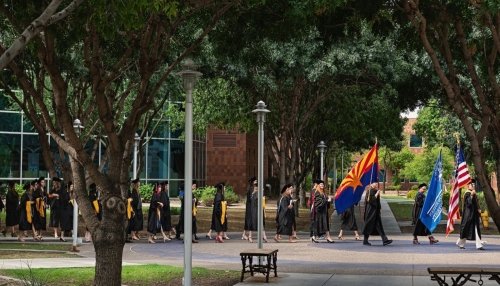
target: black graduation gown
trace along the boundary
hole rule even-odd
[[[45,200],[43,192],[41,189],[37,189],[33,191],[34,210],[33,213],[33,223],[35,230],[46,230],[46,213]]]
[[[250,210],[251,208],[250,217],[250,222],[248,230],[255,231],[259,230],[258,229],[258,192],[254,192],[251,194],[250,203]]]
[[[130,231],[141,231],[143,230],[144,220],[142,210],[142,200],[138,191],[134,190],[133,190],[129,193],[129,197],[132,198],[131,205],[134,215],[130,218],[129,222],[128,231],[130,234]]]
[[[223,205],[224,197],[221,192],[217,192],[215,195],[212,216],[212,220],[214,228],[212,229],[218,232],[227,231],[227,213],[224,214],[224,222],[222,221]]]
[[[245,213],[244,230],[250,230],[250,228],[252,224],[252,205],[251,200],[252,198],[253,186],[249,186],[247,189],[246,196],[246,204]]]
[[[481,239],[480,226],[480,215],[478,211],[479,207],[478,203],[477,196],[472,196],[472,193],[469,191],[467,191],[464,196],[463,203],[463,214],[461,222],[460,233],[460,239],[475,240],[476,238],[475,233],[475,229],[477,229],[478,234]]]
[[[365,221],[365,225],[363,231],[363,235],[376,235],[381,234],[379,235],[385,236],[383,229],[381,218],[381,210],[380,197],[376,197],[375,195],[378,190],[376,189],[369,189],[366,199],[364,217]]]
[[[71,231],[73,228],[73,205],[71,202],[71,198],[69,193],[66,189],[62,189],[59,191],[60,195],[59,199],[60,213],[61,217],[60,218],[60,225],[61,231]]]
[[[179,197],[181,201],[181,206],[178,224],[176,226],[176,233],[177,237],[182,233],[184,233],[184,197]],[[193,197],[192,204],[192,210],[191,215],[192,213],[192,233],[194,236],[197,232],[197,226],[196,215],[194,215],[194,209],[197,209],[198,201],[195,197]]]
[[[169,197],[167,192],[165,191],[161,191],[160,194],[160,200],[163,204],[162,211],[161,224],[164,231],[170,231],[172,228],[171,216],[170,203]]]
[[[152,234],[155,234],[160,231],[161,227],[162,208],[160,207],[158,203],[160,202],[160,194],[158,193],[153,193],[150,204],[148,223],[148,232]]]
[[[412,217],[413,216],[412,220],[415,225],[415,228],[413,234],[415,236],[427,236],[431,234],[429,230],[427,228],[422,222],[419,218],[425,201],[425,194],[420,192],[418,192],[415,198]]]
[[[284,235],[292,235],[293,230],[294,214],[293,208],[288,208],[291,202],[291,198],[288,196],[282,196],[277,205],[277,215],[276,219],[277,225],[277,234]]]
[[[316,211],[314,220],[315,228],[315,234],[319,236],[326,234],[329,230],[328,207],[329,205],[327,197],[325,194],[320,194],[320,192],[316,191],[314,196],[314,207]]]
[[[6,197],[6,225],[7,227],[14,226],[19,224],[19,195],[15,190],[13,191],[8,191]]]
[[[52,227],[59,227],[62,215],[61,196],[61,190],[55,191],[57,190],[51,189],[53,190],[50,190],[49,194],[54,195],[52,194],[57,194],[60,196],[57,198],[51,198],[49,203],[50,203],[50,214],[49,226]]]
[[[22,231],[28,230],[32,230],[33,216],[34,208],[34,204],[32,200],[30,198],[27,192],[25,192],[21,197],[19,209],[19,230]],[[27,207],[28,203],[31,206],[30,211],[27,211]],[[31,220],[31,222],[28,221]]]
[[[352,206],[351,207],[347,209],[340,215],[341,223],[341,230],[357,231],[358,229],[355,216],[355,208],[356,207]]]

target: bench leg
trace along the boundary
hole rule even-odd
[[[444,275],[442,279],[439,275],[435,274],[434,274],[431,276],[431,280],[437,281],[438,285],[443,286],[448,286],[448,285],[445,281],[445,277]]]
[[[500,279],[499,275],[494,274],[488,279],[491,280],[498,282],[496,283],[500,285]]]
[[[253,256],[249,256],[248,259],[249,257],[249,265],[251,276],[254,276],[253,265]]]
[[[270,282],[269,281],[269,276],[271,265],[271,255],[269,255],[267,256],[266,277],[266,283]]]
[[[455,279],[451,278],[454,286],[464,286],[467,281],[476,282],[476,280],[471,279],[472,274],[461,274]],[[463,277],[463,281],[461,281],[462,279]]]
[[[245,270],[246,270],[246,256],[242,255],[241,258],[242,262],[242,266],[241,279],[240,278],[241,282],[243,282]]]
[[[274,277],[277,277],[277,253],[274,253],[273,256],[273,263],[274,273]]]

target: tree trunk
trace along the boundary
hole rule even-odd
[[[100,227],[93,233],[93,238],[96,255],[96,260],[94,286],[121,286],[121,274],[123,249],[125,242],[125,203],[120,197],[111,197],[103,202],[103,215]]]

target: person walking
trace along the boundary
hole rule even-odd
[[[140,240],[139,232],[143,230],[144,220],[142,210],[142,200],[141,195],[139,190],[140,186],[140,180],[137,178],[131,181],[132,185],[132,189],[129,191],[130,207],[133,214],[129,220],[127,232],[128,232],[132,240]]]
[[[161,231],[161,225],[162,209],[163,205],[161,201],[161,187],[159,183],[156,183],[154,187],[153,192],[150,203],[150,207],[148,213],[148,233],[149,231],[148,243],[156,243],[154,240],[158,231]]]
[[[277,204],[276,220],[277,226],[277,230],[274,239],[276,242],[280,242],[281,235],[288,235],[289,237],[288,242],[295,243],[296,241],[293,236],[294,210],[293,202],[291,196],[293,188],[293,184],[285,184],[281,190],[281,197]]]
[[[413,244],[416,245],[421,244],[418,240],[418,236],[428,236],[429,241],[431,245],[438,243],[440,241],[433,237],[429,229],[424,225],[420,219],[420,215],[425,201],[425,192],[427,188],[427,184],[423,183],[418,186],[418,191],[416,197],[415,195],[415,200],[413,208],[412,218],[412,222],[415,226],[413,234]]]
[[[473,178],[468,185],[468,190],[465,192],[463,200],[463,212],[460,229],[460,237],[455,244],[461,249],[465,249],[465,245],[467,240],[475,240],[476,249],[481,250],[485,250],[484,246],[485,242],[481,240],[480,223],[480,217],[481,209],[480,211],[476,190],[476,182]]]
[[[33,194],[33,190],[30,183],[26,183],[24,186],[25,191],[21,197],[20,201],[19,210],[19,232],[18,241],[24,242],[27,235],[27,231],[31,229],[33,236],[34,240],[38,241],[39,240],[36,234],[35,230],[33,226],[33,215],[35,210],[34,205]]]
[[[212,218],[213,228],[217,235],[215,239],[215,243],[223,243],[223,240],[228,228],[227,211],[227,202],[224,197],[225,187],[225,183],[219,183],[215,186],[216,188],[216,193],[214,199]]]
[[[315,232],[315,223],[316,211],[314,207],[314,196],[318,182],[318,181],[319,180],[315,179],[313,181],[313,185],[310,194],[309,199],[307,203],[308,207],[310,210],[310,238],[312,242],[317,242]]]
[[[16,237],[17,235],[15,231],[15,226],[19,225],[19,195],[15,189],[15,181],[9,181],[8,186],[6,197],[6,227],[3,233],[5,237],[8,228],[10,228],[12,237]]]
[[[246,194],[245,213],[244,228],[241,240],[248,240],[249,238],[249,234],[251,237],[251,230],[250,228],[252,224],[252,203],[251,205],[252,198],[252,194],[255,188],[257,188],[257,181],[256,176],[252,177],[248,180],[248,184]]]
[[[61,179],[57,177],[52,177],[52,188],[49,192],[48,197],[49,198],[51,215],[50,217],[49,226],[53,228],[54,234],[54,238],[64,241],[64,233],[61,229],[61,222],[63,218],[63,210],[66,206],[66,203],[62,201],[69,198],[63,198],[63,189],[61,185]],[[59,237],[59,231],[62,234]]]
[[[32,191],[35,210],[33,213],[33,222],[32,226],[34,227],[38,240],[43,240],[42,231],[46,230],[47,226],[46,211],[46,203],[47,199],[46,194],[44,188],[43,190],[44,183],[39,183],[39,180],[35,180],[31,184]]]
[[[96,218],[100,221],[102,218],[102,208],[101,204],[99,200],[99,193],[98,191],[95,183],[91,183],[89,186],[88,197],[89,201],[90,201],[95,212]],[[86,228],[85,239],[86,242],[91,242],[92,240],[92,236],[88,228]]]
[[[317,244],[319,236],[325,236],[327,243],[334,243],[330,236],[329,230],[329,226],[328,211],[329,205],[332,200],[333,199],[325,194],[324,185],[324,181],[318,179],[316,189],[314,196],[314,200],[315,218],[314,222],[316,238],[311,240]]]
[[[192,200],[192,243],[198,243],[197,228],[197,223],[196,218],[197,214],[198,198],[195,197],[194,192],[197,187],[197,183],[193,179],[191,188],[193,193]],[[176,239],[179,240],[181,239],[180,236],[184,231],[184,206],[185,208],[184,199],[185,201],[184,192],[184,186],[181,186],[181,190],[179,192],[179,198],[181,202],[181,208],[179,217],[179,221],[176,227]]]
[[[339,240],[344,240],[343,233],[343,231],[354,231],[355,236],[355,240],[360,240],[360,237],[358,232],[358,228],[355,215],[355,206],[353,205],[342,213],[340,214],[340,218],[341,222],[340,231],[338,237]]]
[[[252,243],[253,242],[252,235],[252,231],[257,231],[258,229],[258,212],[261,211],[263,212],[263,221],[262,238],[264,242],[268,242],[267,237],[265,231],[265,197],[262,198],[262,210],[258,210],[258,189],[257,180],[255,180],[250,199],[250,219],[248,229],[249,227],[248,237],[248,241]]]
[[[393,241],[387,238],[384,231],[381,218],[380,190],[377,190],[378,182],[370,184],[369,188],[365,196],[365,214],[364,212],[365,226],[363,232],[364,236],[363,245],[371,246],[369,239],[369,235],[380,235],[383,241],[384,246],[391,244]]]

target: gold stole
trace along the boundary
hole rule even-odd
[[[262,198],[263,215],[264,219],[266,218],[266,211],[265,213],[266,205],[266,198],[264,195]]]
[[[221,201],[221,207],[222,211],[221,216],[221,224],[224,224],[225,223],[225,219],[227,210],[227,201]]]
[[[99,203],[98,205],[98,200],[94,200],[93,202],[92,200],[92,204],[97,214],[100,212]]]
[[[127,218],[130,219],[131,219],[134,213],[134,212],[132,208],[131,201],[132,203],[132,198],[128,198],[127,201]]]
[[[27,201],[26,204],[26,216],[28,223],[32,224],[32,218],[31,203],[32,203],[31,201]]]
[[[44,200],[41,198],[36,198],[36,209],[40,215],[40,217],[44,218],[45,217],[44,208],[45,210]]]
[[[196,216],[197,215],[197,211],[196,200],[193,200],[192,213],[193,216]]]

